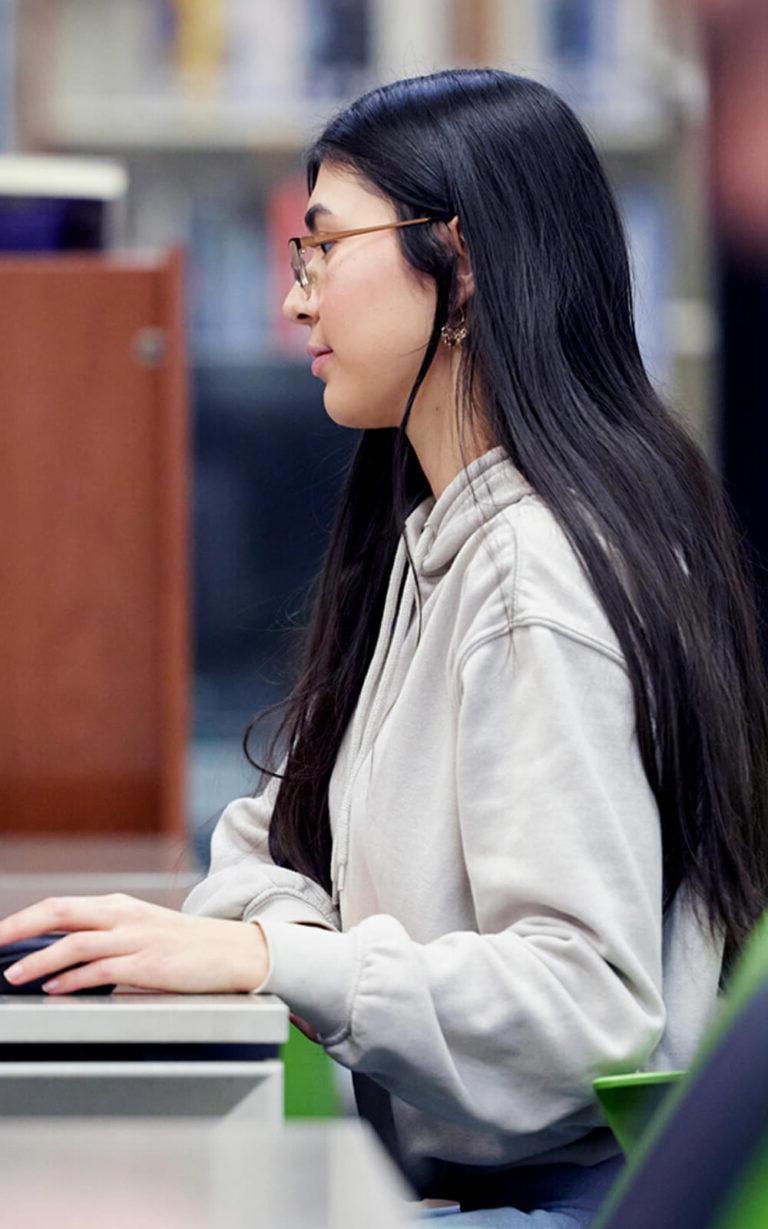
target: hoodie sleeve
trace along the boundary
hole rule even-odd
[[[258,797],[237,798],[227,806],[217,822],[211,841],[211,860],[208,874],[188,895],[182,905],[182,912],[245,921],[269,918],[291,923],[306,922],[336,930],[340,927],[338,911],[322,887],[303,874],[275,865],[269,853],[269,826],[281,779],[275,776]]]
[[[593,1076],[631,1070],[643,1064],[661,1038],[666,1016],[661,995],[661,851],[658,815],[636,746],[630,683],[620,659],[573,634],[544,625],[525,625],[474,646],[462,663],[455,766],[464,854],[476,912],[477,930],[448,933],[428,943],[414,942],[396,918],[377,913],[340,935],[265,921],[273,961],[266,986],[317,1029],[320,1041],[342,1065],[367,1074],[407,1103],[451,1122],[518,1134],[535,1133],[593,1103]]]

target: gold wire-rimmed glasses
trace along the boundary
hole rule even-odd
[[[431,217],[425,217],[338,232],[321,232],[315,235],[311,235],[292,237],[288,240],[291,264],[295,279],[308,300],[310,296],[312,277],[304,256],[304,249],[314,249],[326,243],[333,242],[351,236],[439,220]]]

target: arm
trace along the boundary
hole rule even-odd
[[[275,958],[269,987],[317,1029],[320,1041],[340,1063],[367,1074],[408,1103],[450,1121],[518,1134],[536,1132],[592,1105],[592,1077],[636,1068],[658,1044],[666,1020],[661,994],[661,856],[658,814],[636,750],[630,683],[622,665],[605,652],[562,631],[529,625],[475,646],[462,663],[456,764],[461,830],[479,930],[448,933],[427,944],[413,942],[395,917],[375,914],[339,936],[265,922]],[[573,1138],[585,1128],[574,1122]]]
[[[211,863],[207,877],[194,887],[182,904],[182,912],[245,921],[269,918],[290,922],[302,922],[337,930],[340,924],[337,910],[322,887],[306,876],[275,865],[269,853],[269,826],[281,779],[272,777],[265,790],[256,798],[248,797],[236,799],[228,805],[218,820],[211,840]]]

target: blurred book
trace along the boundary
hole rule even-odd
[[[639,180],[620,187],[618,194],[627,234],[633,281],[636,331],[639,347],[650,379],[660,391],[671,382],[672,346],[667,327],[667,304],[672,294],[673,263],[672,256],[672,229],[669,206],[660,187],[649,180]]]
[[[190,202],[188,248],[188,302],[191,359],[196,362],[243,363],[261,359],[268,350],[267,301],[267,255],[262,223],[259,214],[243,202],[218,195],[196,196]]]
[[[224,17],[226,43],[224,85],[227,96],[242,101],[265,102],[288,101],[304,95],[306,75],[306,52],[310,25],[307,9],[307,0],[281,0],[278,6],[269,0],[225,0]]]
[[[224,67],[224,54],[227,36],[226,0],[175,0],[177,15],[175,27],[174,65],[180,89],[195,96],[212,96],[220,91]]]
[[[308,41],[306,52],[306,93],[310,98],[337,99],[355,96],[373,84],[371,77],[373,59],[371,9],[369,0],[306,0],[305,18]]]
[[[15,0],[0,0],[0,151],[11,151],[15,144]]]

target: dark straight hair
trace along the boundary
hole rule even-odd
[[[398,220],[429,215],[438,221],[395,231],[405,263],[435,282],[436,304],[431,335],[399,429],[364,430],[348,470],[306,627],[299,676],[269,748],[267,763],[284,767],[270,826],[269,849],[275,863],[303,872],[330,891],[329,781],[341,740],[356,704],[379,630],[387,579],[407,512],[431,491],[403,429],[439,342],[441,326],[456,319],[455,255],[442,224],[458,214],[476,286],[465,308],[469,334],[461,349],[459,428],[473,427],[482,414],[487,431],[548,506],[583,563],[623,650],[633,691],[639,750],[661,817],[665,911],[683,883],[690,888],[715,936],[725,937],[726,967],[766,904],[768,877],[768,704],[752,569],[721,482],[648,379],[636,339],[627,245],[619,211],[599,159],[581,123],[556,92],[533,80],[491,68],[447,70],[385,85],[363,95],[334,117],[307,153],[307,192],[312,193],[321,162],[352,173],[392,205]]]

